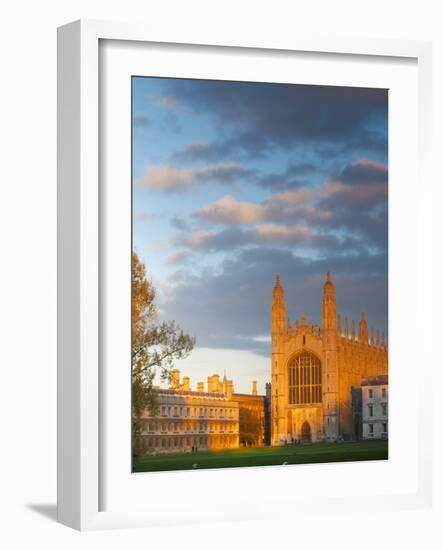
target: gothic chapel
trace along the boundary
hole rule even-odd
[[[328,272],[324,288],[322,302],[322,326],[313,325],[303,317],[292,325],[287,320],[284,293],[278,274],[273,292],[272,311],[272,392],[271,415],[272,445],[278,445],[293,441],[334,441],[340,438],[351,440],[356,438],[361,419],[356,419],[353,403],[353,390],[361,385],[362,377],[388,374],[388,351],[384,336],[380,339],[378,331],[375,337],[373,330],[369,336],[365,315],[361,314],[357,337],[353,320],[350,331],[346,318],[343,332],[337,310],[335,292],[331,274]]]

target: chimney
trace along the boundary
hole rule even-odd
[[[220,390],[220,386],[219,375],[217,374],[213,374],[213,375],[208,377],[208,392],[212,393],[221,391]]]
[[[227,398],[230,399],[232,399],[233,389],[233,381],[231,380],[225,380],[224,383],[224,393],[225,393]]]
[[[198,382],[197,385],[197,391],[200,392],[204,392],[204,382]]]
[[[252,395],[257,395],[257,381],[253,380],[255,381],[252,381]]]
[[[190,391],[190,379],[188,376],[184,376],[186,377],[183,377],[183,383],[182,387],[183,391]]]
[[[171,388],[176,390],[179,389],[180,383],[180,372],[178,369],[174,369],[172,370],[171,383]]]

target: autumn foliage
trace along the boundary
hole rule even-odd
[[[141,430],[141,423],[140,418],[144,409],[149,408],[152,412],[156,411],[158,405],[153,387],[154,378],[159,373],[161,380],[169,380],[174,365],[174,361],[187,357],[194,347],[195,339],[187,334],[173,321],[159,321],[155,301],[156,293],[151,281],[147,277],[145,266],[140,260],[137,254],[133,252],[132,259],[132,412],[133,442],[134,449],[136,453],[136,442]]]

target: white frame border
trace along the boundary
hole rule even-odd
[[[270,37],[253,39],[242,37],[228,39],[202,35],[189,37],[186,30],[174,31],[172,37],[141,24],[94,21],[77,21],[58,28],[58,329],[58,522],[80,530],[160,525],[159,520],[153,522],[146,511],[122,510],[118,512],[99,512],[99,331],[99,157],[98,96],[99,70],[99,40],[103,39],[268,49],[345,54],[409,57],[417,60],[419,88],[419,169],[420,193],[426,197],[420,204],[427,214],[428,223],[420,227],[428,242],[432,242],[432,210],[430,153],[431,149],[431,44],[427,42],[306,35]],[[424,389],[432,387],[430,360],[420,381],[419,421],[421,425],[419,459],[419,488],[416,494],[405,496],[366,497],[361,499],[361,505],[368,501],[380,511],[380,507],[413,508],[432,505],[432,403]],[[431,247],[422,251],[422,265],[430,267],[432,251]],[[346,499],[339,504],[342,511],[355,509],[356,499]],[[306,507],[319,511],[319,501],[314,501]],[[430,284],[425,297],[433,299]],[[426,275],[423,267],[420,271],[421,283]],[[246,511],[244,519],[254,519]],[[166,517],[163,524],[170,524]]]

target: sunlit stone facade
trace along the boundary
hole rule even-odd
[[[239,403],[239,413],[241,417],[241,409],[248,409],[253,415],[257,417],[259,424],[259,428],[256,439],[253,443],[254,446],[263,446],[265,443],[265,401],[266,399],[264,395],[257,395],[257,391],[253,389],[253,393],[249,394],[233,393],[233,399]],[[240,438],[242,441],[242,422],[240,417]]]
[[[322,305],[322,326],[314,325],[303,317],[291,325],[286,317],[286,308],[283,289],[278,275],[273,293],[272,312],[272,358],[271,441],[274,446],[297,441],[315,441],[345,439],[355,439],[361,431],[361,418],[356,418],[352,400],[352,389],[360,386],[362,378],[388,373],[388,349],[383,335],[380,339],[379,333],[369,332],[363,312],[356,335],[354,320],[349,327],[347,318],[342,329],[340,318],[337,314],[335,291],[330,273],[328,273],[323,292]]]
[[[155,389],[159,406],[157,414],[152,414],[149,410],[145,410],[142,421],[141,448],[147,454],[174,453],[239,448],[239,407],[237,402],[232,400],[223,392],[214,392],[194,391],[180,387],[166,389]]]

